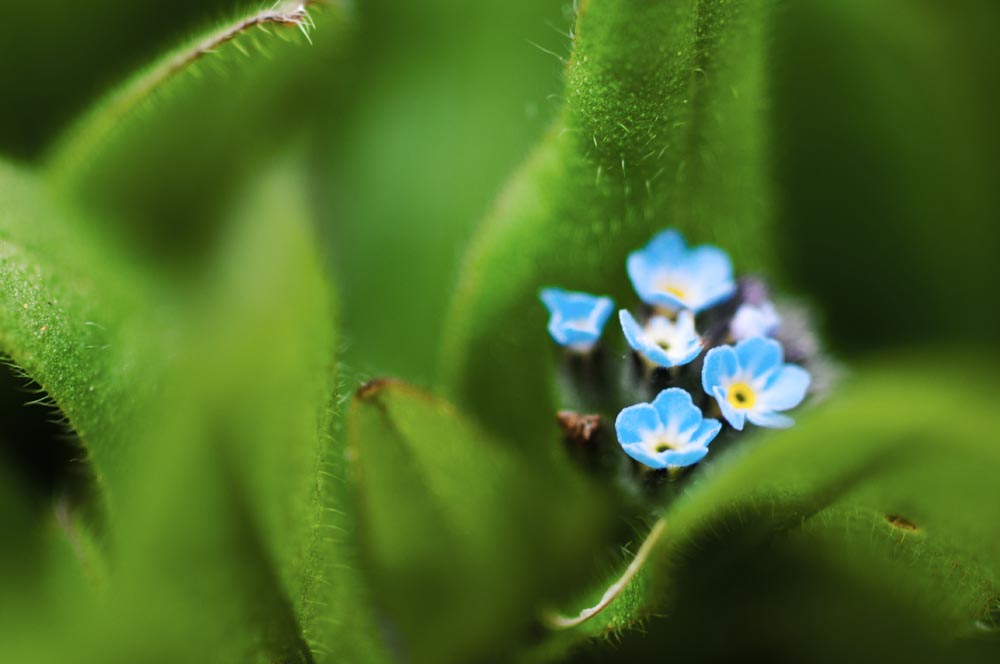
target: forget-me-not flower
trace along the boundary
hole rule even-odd
[[[559,344],[580,352],[588,351],[599,338],[607,321],[613,310],[614,304],[610,298],[579,292],[572,292],[557,288],[545,288],[540,293],[540,298],[550,312],[548,330],[553,339]]]
[[[688,309],[697,313],[727,299],[736,291],[731,262],[727,254],[716,246],[704,245],[688,249],[681,234],[672,230],[666,230],[655,236],[645,247],[629,254],[627,261],[628,274],[636,291],[642,300],[648,304],[673,310]]]
[[[626,408],[619,413],[615,423],[616,432],[620,443],[627,454],[647,466],[657,469],[693,465],[708,453],[708,445],[722,429],[719,420],[703,418],[701,410],[693,404],[691,395],[681,388],[669,388],[660,392],[652,403],[641,403]]]
[[[643,357],[655,364],[664,367],[680,366],[691,362],[703,349],[701,340],[695,329],[693,313],[687,310],[681,311],[674,323],[663,316],[657,315],[652,316],[643,328],[627,310],[620,310],[619,317],[624,334],[630,346]]]
[[[730,332],[735,341],[739,341],[757,336],[773,336],[779,328],[781,321],[773,304],[766,300],[759,304],[744,303],[740,305],[730,324]]]
[[[746,420],[758,426],[780,428],[791,426],[794,420],[779,413],[797,406],[804,398],[811,379],[810,374],[799,366],[784,363],[782,346],[776,340],[760,337],[751,337],[732,346],[720,346],[709,351],[705,358],[702,379],[704,391],[717,400],[723,416],[736,430],[742,430]]]

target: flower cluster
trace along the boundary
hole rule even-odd
[[[760,427],[786,428],[794,421],[783,413],[801,404],[810,387],[811,375],[802,365],[808,362],[795,339],[781,339],[782,313],[770,299],[763,282],[753,279],[734,280],[732,264],[725,251],[710,245],[688,247],[680,233],[669,229],[656,235],[645,247],[628,255],[627,273],[644,307],[640,317],[623,308],[617,317],[643,377],[657,388],[650,402],[630,405],[620,411],[614,425],[620,447],[635,460],[654,469],[690,466],[708,455],[708,446],[724,428],[721,421],[705,416],[705,410],[724,419],[731,431],[742,431],[747,422]],[[551,314],[548,327],[552,339],[576,354],[591,354],[615,306],[610,298],[546,287],[539,296]],[[795,363],[786,363],[786,347]]]

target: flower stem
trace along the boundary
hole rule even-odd
[[[597,615],[610,605],[639,572],[652,551],[661,538],[666,528],[666,522],[665,518],[660,518],[655,524],[640,547],[639,551],[621,576],[610,586],[606,589],[598,603],[593,606],[583,609],[576,617],[567,617],[554,612],[546,612],[542,617],[544,623],[551,629],[555,630],[568,629],[583,623]]]

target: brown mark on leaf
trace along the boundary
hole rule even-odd
[[[892,527],[909,531],[918,531],[919,527],[912,521],[900,515],[894,514],[886,514],[884,518]]]
[[[363,400],[369,400],[375,398],[379,393],[393,382],[392,379],[384,378],[376,378],[366,382],[359,387],[356,392],[356,398]]]
[[[567,410],[563,410],[556,413],[556,419],[567,440],[580,445],[586,444],[592,441],[601,425],[601,416],[596,414],[583,414]]]

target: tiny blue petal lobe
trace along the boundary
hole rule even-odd
[[[736,377],[740,369],[739,359],[731,346],[720,346],[710,350],[706,355],[703,367],[702,378],[702,384],[704,391],[708,394],[713,394],[715,387],[724,385]]]
[[[617,416],[615,426],[617,435],[620,443],[625,444],[639,443],[644,442],[644,438],[652,432],[656,432],[661,426],[661,422],[658,412],[649,404],[642,403],[625,408]]]
[[[734,349],[742,370],[751,377],[760,377],[779,367],[783,361],[783,353],[780,343],[773,339],[762,337],[753,337],[737,343]]]
[[[794,365],[786,364],[773,374],[760,394],[760,398],[771,409],[781,411],[793,408],[800,404],[804,399],[811,381],[811,376],[804,368]]]
[[[550,334],[555,341],[561,345],[580,350],[588,350],[599,338],[607,321],[614,309],[614,303],[610,298],[591,295],[587,293],[566,291],[558,288],[545,288],[540,292],[539,297],[550,313],[548,328]]]

